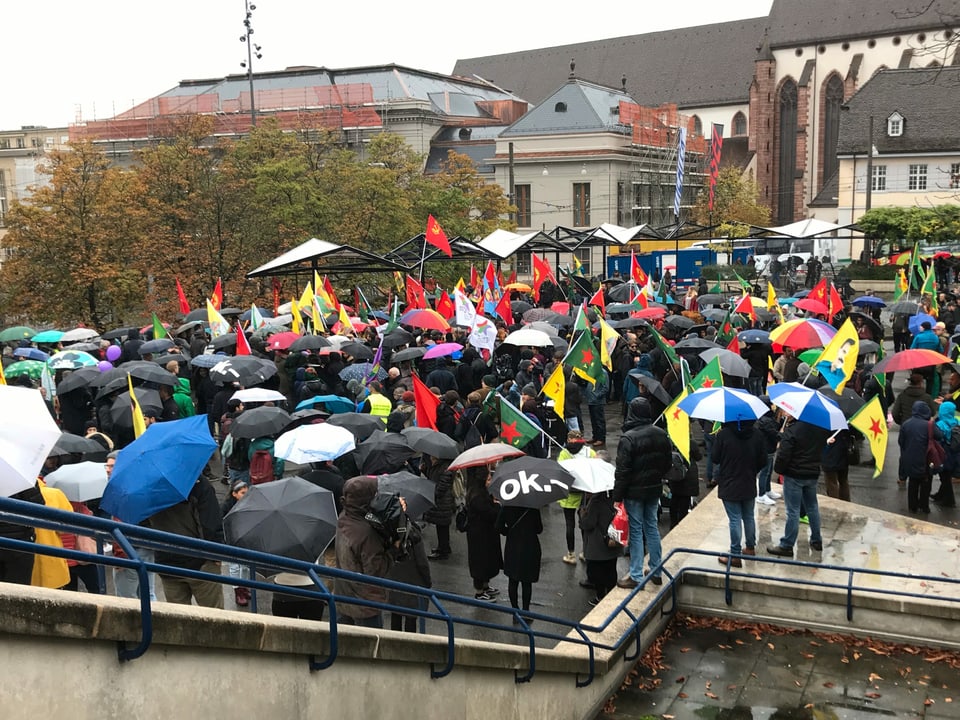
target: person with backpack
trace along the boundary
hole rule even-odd
[[[755,556],[756,538],[755,501],[757,494],[757,475],[767,462],[766,446],[762,437],[756,432],[752,421],[725,422],[714,441],[712,461],[718,465],[718,496],[722,501],[728,518],[730,537],[730,556],[722,556],[718,559],[721,565],[729,564],[734,567],[742,567],[741,555]]]
[[[827,439],[821,455],[821,466],[824,474],[827,496],[834,498],[850,501],[850,490],[848,478],[850,449],[852,438],[850,430],[844,429]]]
[[[578,511],[581,506],[582,492],[571,490],[567,496],[559,500],[558,504],[563,511],[565,523],[565,536],[567,551],[561,561],[573,565],[578,561],[575,551],[575,523]],[[556,458],[558,462],[578,457],[587,458],[596,457],[596,453],[592,448],[588,447],[581,431],[569,431],[566,442]]]
[[[941,507],[951,508],[956,506],[952,481],[952,477],[960,467],[960,424],[956,417],[956,405],[953,401],[945,400],[940,404],[937,420],[935,424],[935,436],[944,448],[946,452],[946,461],[940,472],[940,486],[936,493],[931,495],[930,499]]]
[[[674,451],[672,455],[672,465],[667,475],[667,482],[670,493],[669,512],[671,530],[675,527],[686,517],[690,510],[692,499],[699,495],[699,471],[698,462],[702,459],[703,455],[698,444],[694,441],[691,434],[691,439],[689,445],[690,461],[685,460],[679,452]]]
[[[265,436],[249,441],[248,457],[249,461],[249,481],[251,485],[255,485],[273,481],[282,477],[285,466],[285,460],[275,457],[275,446],[273,437]]]

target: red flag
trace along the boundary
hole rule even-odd
[[[430,428],[436,430],[437,409],[440,403],[440,398],[434,395],[416,374],[412,374],[413,383],[414,401],[416,412],[416,426]]]
[[[504,294],[500,299],[495,308],[495,312],[502,318],[508,327],[514,325],[514,320],[510,303],[509,294]]]
[[[731,340],[727,347],[728,350],[740,356],[739,341],[736,334]]]
[[[340,307],[340,303],[333,288],[332,284],[327,276],[324,276],[323,281],[323,288],[333,306],[333,309],[338,311]]]
[[[250,355],[252,354],[250,346],[239,323],[237,323],[235,327],[236,337],[237,335],[236,346],[236,356],[246,355]]]
[[[502,289],[505,284],[505,283],[501,270],[498,268],[496,272],[496,276],[498,284]]]
[[[476,315],[480,318],[485,317],[485,298],[482,292],[477,298],[476,311]]]
[[[835,286],[831,283],[829,287],[829,301],[827,304],[829,312],[828,313],[828,321],[832,322],[834,316],[843,309],[844,303]]]
[[[637,260],[633,251],[631,251],[631,277],[638,286],[642,288],[647,286],[649,280],[647,275]]]
[[[423,286],[408,274],[406,277],[406,295],[407,309],[426,309],[428,307]]]
[[[487,266],[484,274],[484,278],[487,288],[491,291],[493,291],[497,283],[497,272],[491,259]]]
[[[280,299],[281,295],[282,285],[281,281],[276,278],[272,278],[273,304],[274,317],[279,314]]]
[[[445,319],[450,320],[455,314],[455,307],[449,295],[446,291],[440,290],[437,297],[436,304],[436,311],[442,315]]]
[[[603,289],[601,286],[588,301],[590,305],[596,306],[600,308],[601,314],[606,315],[605,302]]]
[[[470,271],[470,284],[472,288],[476,291],[480,288],[481,281],[480,276],[473,264],[471,264]]]
[[[712,134],[710,146],[709,179],[708,208],[711,212],[714,207],[715,189],[720,168],[720,161],[722,152],[723,132],[723,126],[715,123],[712,126]]]
[[[427,229],[425,235],[425,240],[445,253],[448,257],[452,257],[452,251],[447,237],[439,224],[432,215],[428,215]]]
[[[751,318],[752,322],[756,323],[757,316],[750,296],[745,294],[741,298],[737,303],[734,309],[734,312],[748,314]]]
[[[516,270],[513,270],[508,280],[507,284],[512,284],[517,282],[517,274]]]
[[[826,306],[829,302],[828,298],[827,283],[826,278],[822,278],[814,287],[807,296],[809,298],[819,302]]]
[[[535,299],[539,299],[539,291],[543,282],[553,277],[553,274],[548,261],[542,259],[535,253],[532,254],[533,268],[533,287]]]
[[[181,313],[185,315],[190,312],[190,307],[180,282],[178,278],[176,280],[176,286],[179,304],[179,309]]]
[[[222,283],[221,278],[218,278],[216,285],[210,299],[211,303],[216,310],[221,310],[223,298]]]

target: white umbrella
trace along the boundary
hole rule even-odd
[[[61,342],[66,343],[78,342],[92,339],[99,336],[98,332],[89,328],[75,328],[64,333],[61,338]]]
[[[518,346],[528,346],[547,347],[552,345],[551,336],[542,331],[528,328],[523,328],[510,333],[503,341],[504,344],[510,344]]]
[[[104,463],[84,461],[79,463],[64,465],[45,476],[44,480],[47,485],[61,490],[71,502],[84,502],[102,497],[107,481]]]
[[[355,449],[356,445],[354,435],[346,428],[326,423],[315,423],[302,425],[284,433],[276,440],[274,452],[276,456],[297,464],[305,464],[333,460]]]
[[[0,416],[0,495],[9,496],[33,486],[46,458],[61,435],[61,430],[54,422],[46,405],[38,390],[14,386],[0,385],[0,407],[4,408]]]
[[[694,418],[710,420],[723,423],[741,420],[754,420],[769,412],[769,407],[757,397],[743,390],[724,387],[716,388],[701,388],[690,394],[679,403],[679,408]]]
[[[287,399],[283,394],[277,391],[269,389],[256,387],[236,391],[231,397],[230,400],[237,400],[244,403],[255,402],[283,402]]]
[[[615,467],[610,463],[597,457],[576,457],[560,461],[560,465],[574,476],[574,482],[570,488],[590,493],[599,493],[613,490],[615,479]]]
[[[838,430],[847,428],[848,424],[842,411],[836,403],[821,393],[798,383],[788,382],[782,382],[768,386],[768,394],[772,403],[796,419],[829,430]]]

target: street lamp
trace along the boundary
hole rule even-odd
[[[260,46],[253,43],[251,37],[254,33],[252,26],[252,13],[256,9],[256,5],[247,0],[245,0],[245,5],[244,34],[240,37],[240,41],[245,43],[247,47],[247,60],[240,63],[241,67],[246,68],[249,86],[250,98],[250,111],[251,127],[256,127],[256,114],[253,75],[253,62],[254,55],[258,60],[262,58]]]

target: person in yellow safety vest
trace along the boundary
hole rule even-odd
[[[359,412],[379,416],[385,424],[388,417],[393,408],[390,400],[382,394],[382,387],[381,383],[377,381],[372,381],[369,386],[370,393],[360,408]]]

